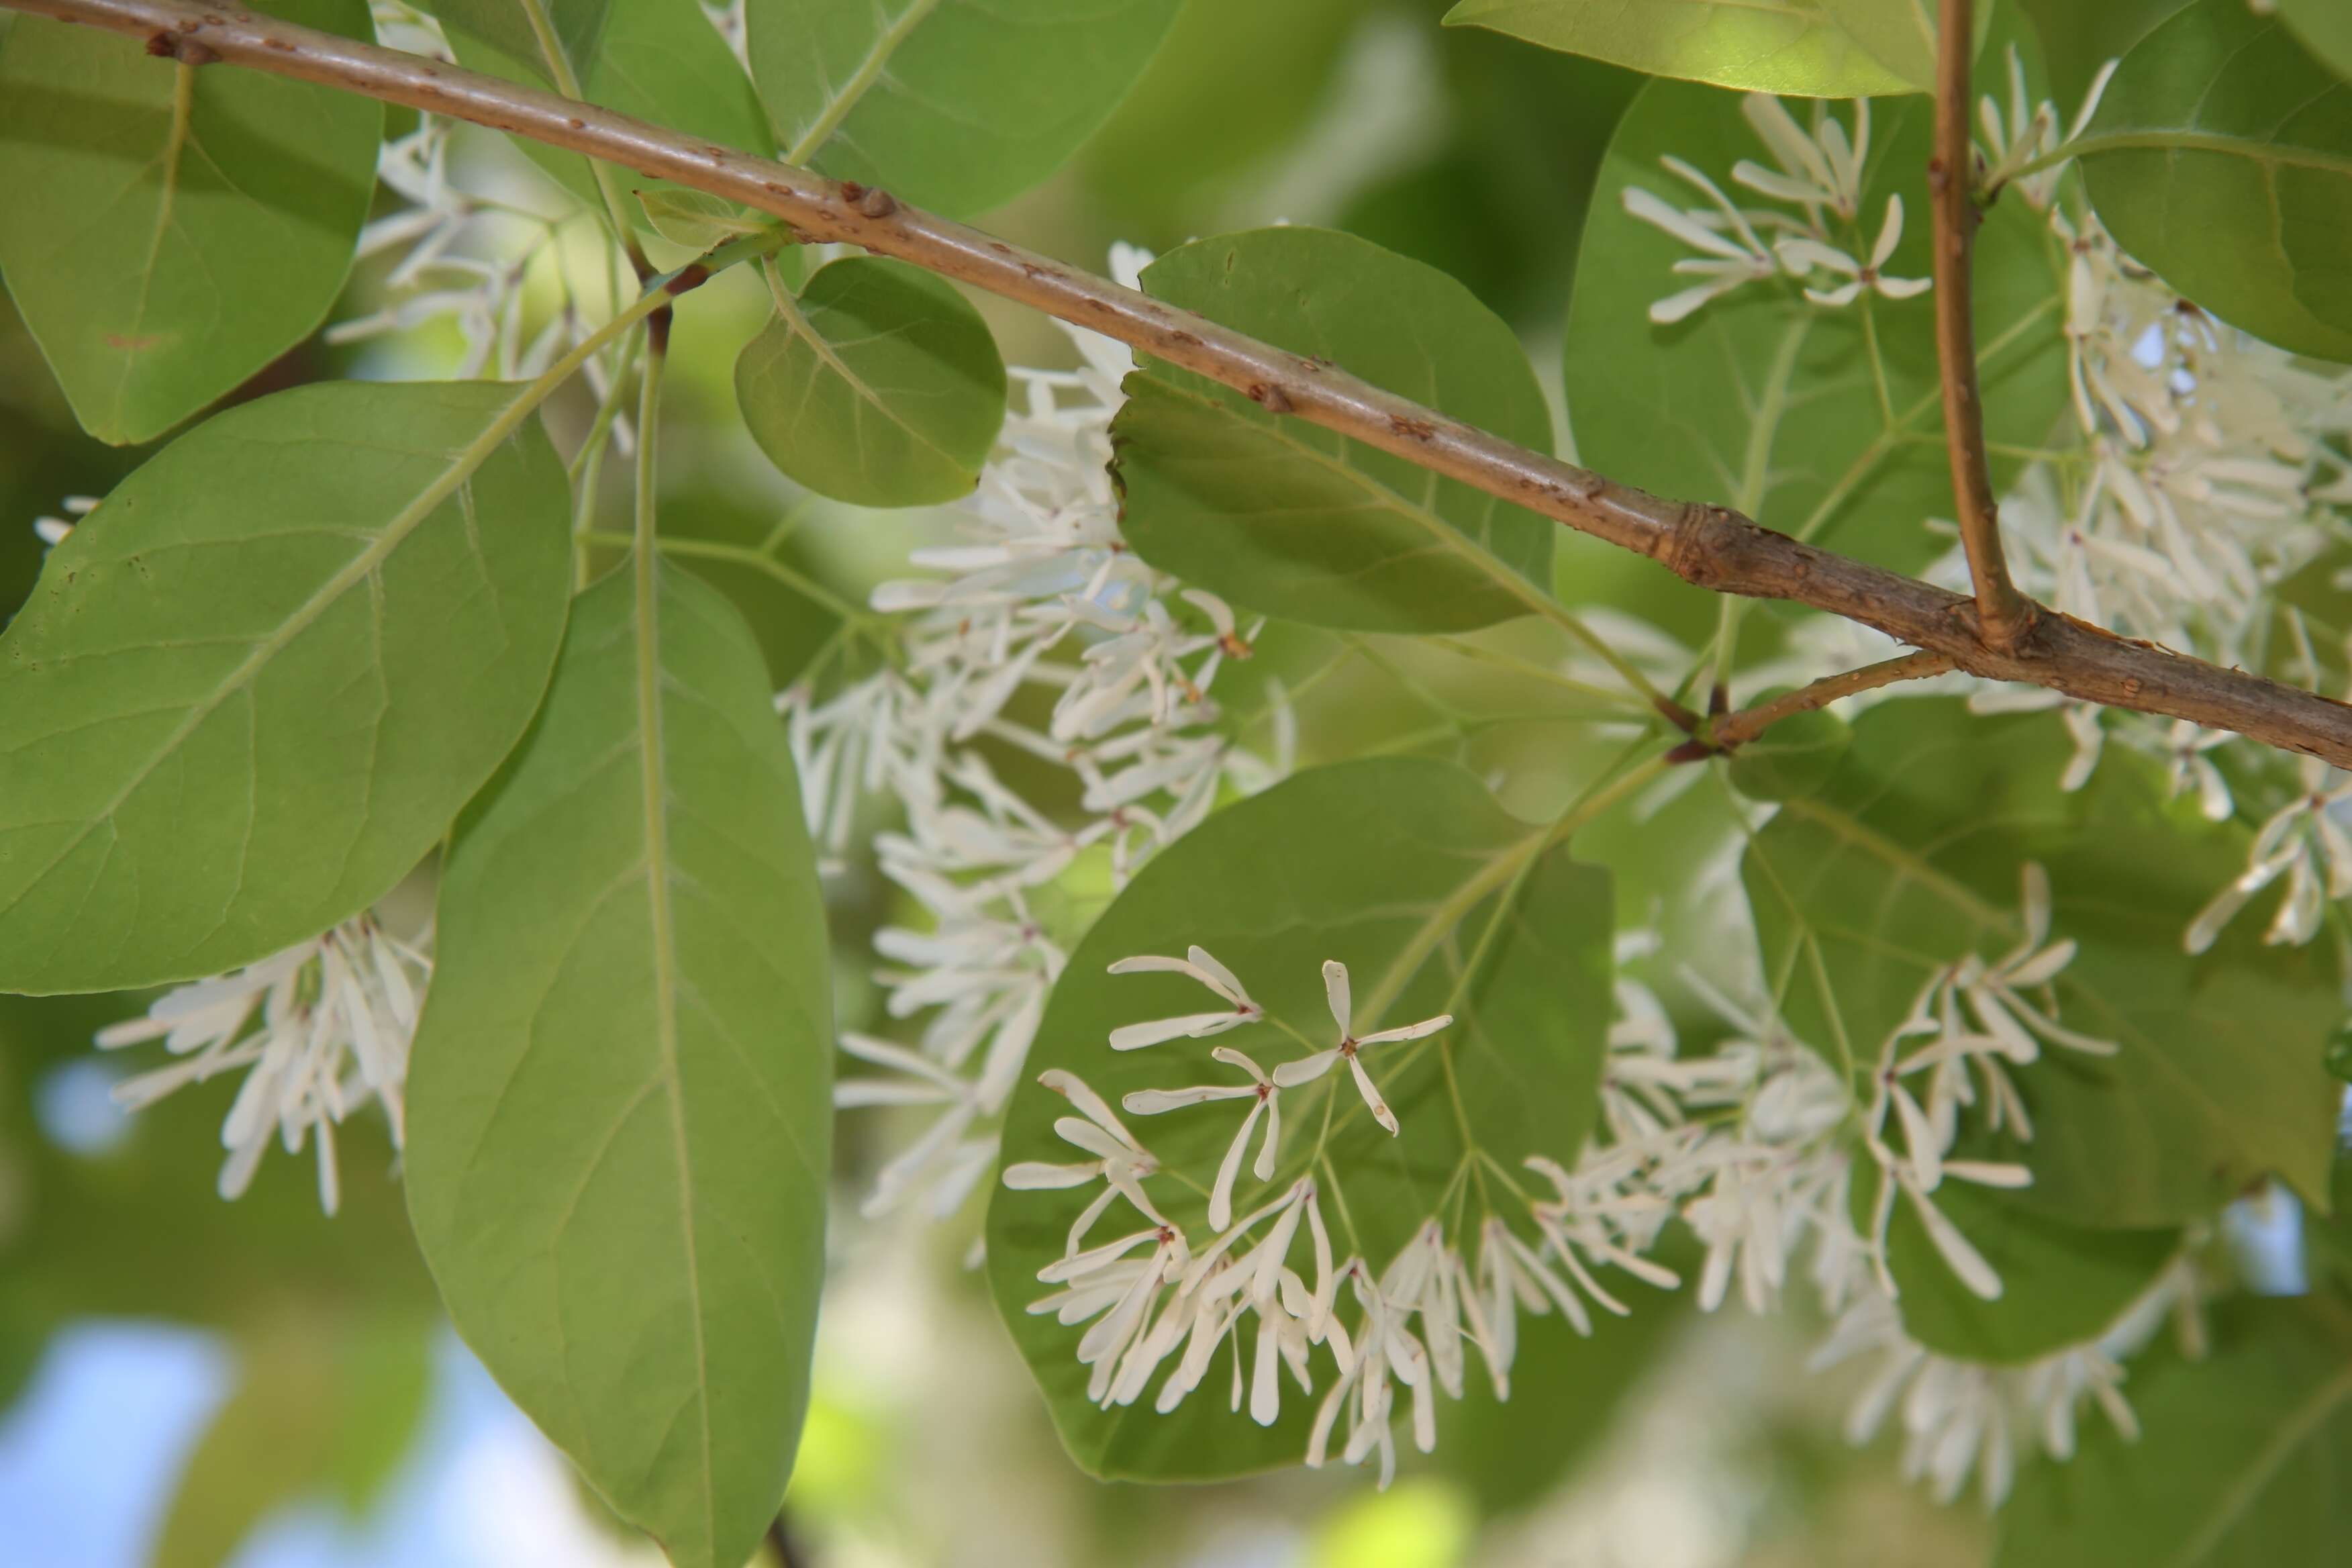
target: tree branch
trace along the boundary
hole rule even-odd
[[[1974,201],[1969,65],[1974,47],[1971,0],[1940,0],[1934,152],[1930,166],[1936,336],[1948,451],[1961,538],[1974,589],[1979,633],[1988,647],[2012,650],[2033,622],[2035,607],[2011,584],[2003,552],[1983,430],[1971,302],[1972,234],[1979,217]]]
[[[2179,718],[2352,767],[2352,707],[2237,669],[2221,668],[2041,608],[2008,647],[1980,637],[1971,600],[1765,529],[1727,509],[1662,499],[1510,443],[1374,386],[1327,363],[1290,353],[1055,260],[899,204],[886,192],[838,182],[497,79],[242,11],[163,0],[0,0],[0,5],[141,37],[152,53],[257,68],[488,126],[730,199],[782,218],[804,238],[851,244],[924,268],[1107,335],[1250,395],[1264,407],[1306,419],[1657,561],[1685,580],[1712,591],[1795,602],[1872,626],[1983,678],[2042,685],[2080,700]]]
[[[1807,686],[1732,713],[1714,724],[1710,737],[1710,753],[1731,751],[1755,738],[1772,724],[1802,712],[1817,710],[1845,697],[1905,680],[1932,678],[1950,671],[1955,666],[1948,657],[1940,653],[1918,652],[1816,680]]]

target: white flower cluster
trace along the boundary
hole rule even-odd
[[[372,1100],[383,1106],[395,1148],[404,1141],[403,1089],[423,990],[430,972],[429,933],[411,942],[391,934],[373,915],[364,914],[241,970],[172,989],[143,1015],[107,1027],[96,1038],[100,1049],[116,1049],[161,1038],[174,1061],[120,1082],[114,1098],[130,1110],[142,1109],[184,1086],[241,1070],[246,1076],[221,1130],[229,1154],[217,1181],[221,1196],[232,1200],[245,1193],[274,1131],[288,1153],[297,1153],[315,1134],[320,1202],[329,1215],[338,1208],[340,1190],[332,1129]]]
[[[1365,1047],[1428,1038],[1454,1022],[1448,1015],[1357,1036],[1346,965],[1323,965],[1336,1042],[1272,1068],[1224,1043],[1208,1051],[1240,1080],[1129,1092],[1122,1109],[1135,1118],[1238,1100],[1245,1108],[1208,1187],[1203,1246],[1151,1194],[1159,1178],[1182,1182],[1076,1073],[1054,1068],[1040,1080],[1077,1110],[1054,1124],[1078,1161],[1012,1163],[1002,1178],[1014,1191],[1100,1186],[1038,1279],[1057,1289],[1029,1308],[1086,1330],[1076,1347],[1097,1404],[1134,1405],[1174,1357],[1152,1403],[1164,1415],[1190,1397],[1230,1339],[1231,1407],[1269,1426],[1278,1417],[1284,1373],[1307,1395],[1329,1362],[1307,1461],[1380,1459],[1384,1484],[1395,1463],[1391,1420],[1408,1415],[1417,1447],[1433,1445],[1435,1394],[1462,1396],[1465,1346],[1475,1347],[1497,1397],[1507,1397],[1520,1313],[1559,1312],[1580,1334],[1592,1331],[1591,1309],[1629,1312],[1600,1276],[1608,1268],[1669,1289],[1680,1279],[1650,1257],[1668,1222],[1680,1216],[1706,1249],[1696,1294],[1703,1310],[1719,1307],[1735,1279],[1750,1310],[1776,1310],[1796,1260],[1810,1248],[1812,1287],[1840,1324],[1824,1358],[1874,1345],[1895,1358],[1856,1408],[1857,1428],[1874,1430],[1899,1384],[1919,1469],[1949,1492],[1980,1458],[1989,1496],[2005,1493],[2017,1444],[2010,1415],[2036,1424],[2050,1452],[2070,1451],[2075,1406],[2088,1395],[2127,1426],[2116,1358],[2137,1342],[2124,1328],[2013,1373],[1941,1362],[1903,1337],[1885,1248],[1894,1207],[1906,1203],[1960,1284],[1984,1299],[2000,1295],[2000,1279],[1935,1201],[1947,1180],[2016,1188],[2030,1180],[2024,1166],[1952,1158],[1964,1113],[2022,1139],[2033,1132],[2011,1075],[2050,1046],[2096,1055],[2116,1048],[2063,1024],[2052,988],[2076,950],[2053,935],[2047,875],[2025,868],[2016,946],[1994,962],[1972,955],[1934,972],[1858,1087],[1773,1020],[1738,1006],[1694,974],[1689,985],[1734,1031],[1707,1053],[1685,1055],[1654,994],[1622,977],[1601,1086],[1601,1128],[1570,1168],[1538,1155],[1524,1162],[1549,1192],[1535,1197],[1507,1179],[1514,1212],[1427,1216],[1391,1258],[1335,1257],[1323,1205],[1345,1200],[1346,1172],[1324,1152],[1334,1115],[1353,1116],[1343,1091],[1326,1090],[1314,1147],[1285,1161],[1286,1100],[1345,1061],[1364,1112],[1393,1136],[1402,1131],[1361,1058]],[[1272,1022],[1239,976],[1202,948],[1120,960],[1110,972],[1180,973],[1214,998],[1204,1009],[1118,1026],[1105,1042],[1118,1052],[1209,1038]],[[1141,1223],[1111,1243],[1091,1243],[1095,1226],[1122,1201]],[[1870,1224],[1856,1227],[1848,1204],[1864,1173],[1877,1183]],[[1244,1168],[1267,1195],[1254,1208],[1235,1198]],[[1351,1327],[1335,1315],[1342,1287],[1359,1310]],[[1242,1326],[1254,1318],[1256,1336],[1245,1359]],[[1303,1229],[1310,1263],[1292,1262]]]
[[[1902,198],[1890,195],[1866,250],[1860,195],[1871,142],[1869,100],[1853,100],[1851,131],[1824,102],[1812,105],[1811,127],[1801,126],[1776,96],[1749,93],[1741,110],[1775,164],[1770,168],[1744,158],[1731,170],[1732,182],[1771,205],[1739,205],[1709,175],[1677,156],[1662,157],[1662,166],[1705,198],[1704,206],[1684,210],[1644,188],[1628,185],[1621,198],[1627,213],[1668,233],[1698,254],[1675,262],[1675,274],[1701,280],[1652,304],[1648,318],[1660,325],[1677,323],[1712,301],[1753,282],[1783,276],[1800,283],[1808,300],[1832,308],[1852,303],[1867,291],[1898,301],[1927,290],[1930,279],[1893,278],[1883,271],[1901,241],[1905,218]]]
[[[880,870],[922,910],[922,923],[886,926],[875,938],[892,1018],[922,1018],[914,1050],[856,1035],[843,1048],[899,1077],[844,1081],[840,1105],[938,1103],[940,1118],[880,1172],[864,1207],[874,1215],[914,1199],[942,1217],[960,1206],[995,1156],[994,1123],[1020,1072],[1065,955],[1032,910],[1036,897],[1089,852],[1100,852],[1116,884],[1150,853],[1200,823],[1225,786],[1254,793],[1286,773],[1294,743],[1287,705],[1273,694],[1271,760],[1242,748],[1211,687],[1228,661],[1249,658],[1257,626],[1242,627],[1223,601],[1156,572],[1125,547],[1107,465],[1128,350],[1094,333],[1071,330],[1086,363],[1076,372],[1014,371],[1021,392],[975,494],[961,511],[961,541],[912,552],[912,563],[934,574],[881,584],[871,599],[898,632],[899,662],[821,697],[805,682],[781,697],[812,829],[827,869],[839,870],[866,801],[894,801],[906,824],[875,837]],[[982,742],[1016,751],[1072,776],[1081,818],[1061,821],[1003,783],[978,748]],[[1121,246],[1112,268],[1130,286],[1148,256]],[[1022,701],[1034,692],[1053,699],[1042,721]]]

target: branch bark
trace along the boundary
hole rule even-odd
[[[1867,625],[1982,678],[2034,684],[2084,700],[2187,720],[2352,768],[2352,706],[2240,670],[2220,668],[2034,606],[2022,633],[2004,646],[1980,634],[1976,603],[1922,582],[1804,544],[1723,508],[1657,497],[1517,446],[1378,388],[1327,363],[1296,355],[979,231],[906,206],[885,192],[810,173],[478,73],[236,9],[169,0],[0,0],[0,5],[142,38],[151,53],[264,70],[478,123],[693,187],[773,215],[806,239],[846,243],[911,263],[1112,337],[1252,396],[1260,405],[1306,419],[1658,562],[1688,582],[1716,592],[1791,601]]]
[[[1933,267],[1937,345],[1947,446],[1962,543],[1970,572],[1980,637],[1992,649],[2013,649],[2032,624],[2036,608],[2014,588],[2006,565],[1983,431],[1972,317],[1972,243],[1979,215],[1974,197],[1969,67],[1974,47],[1971,0],[1940,0],[1934,152],[1928,175],[1932,197]]]
[[[1953,669],[1953,661],[1944,654],[1917,652],[1818,679],[1806,686],[1727,715],[1714,724],[1710,736],[1710,753],[1729,752],[1757,737],[1772,724],[1802,712],[1815,710],[1843,698],[1905,680],[1933,678]]]

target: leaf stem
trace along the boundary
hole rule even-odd
[[[1824,678],[1795,690],[1735,712],[1714,723],[1706,739],[1717,752],[1728,752],[1756,738],[1771,724],[1802,712],[1817,710],[1845,697],[1905,680],[1933,678],[1954,668],[1952,659],[1938,653],[1918,652]]]
[[[557,92],[566,99],[585,101],[582,86],[556,35],[542,0],[518,0]],[[651,276],[651,268],[637,240],[607,163],[591,157],[588,167],[614,230],[614,237],[640,282]]]

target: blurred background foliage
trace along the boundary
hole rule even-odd
[[[219,1125],[235,1084],[200,1085],[130,1121],[106,1097],[120,1064],[90,1050],[92,1032],[145,1005],[128,996],[0,1000],[0,1561],[13,1568],[642,1561],[449,1339],[404,1222],[393,1150],[377,1127],[346,1130],[341,1215],[320,1215],[309,1159],[272,1156],[236,1205],[214,1195]],[[958,1267],[969,1230],[839,1218],[813,1411],[788,1505],[784,1549],[794,1563],[1172,1563],[1430,1568],[1463,1563],[1821,1564],[1981,1562],[1990,1527],[1973,1502],[1945,1510],[1898,1480],[1889,1443],[1851,1451],[1833,1436],[1851,1379],[1804,1374],[1818,1322],[1694,1316],[1659,1302],[1587,1345],[1557,1331],[1530,1334],[1525,1354],[1579,1356],[1578,1399],[1561,1407],[1451,1405],[1440,1457],[1377,1495],[1356,1475],[1295,1473],[1221,1488],[1153,1489],[1091,1483],[1067,1464],[975,1275]],[[1191,0],[1144,81],[1061,176],[981,222],[1030,247],[1093,264],[1118,239],[1160,250],[1200,234],[1282,220],[1343,227],[1453,273],[1518,329],[1553,394],[1573,259],[1604,145],[1639,77],[1475,30],[1440,28],[1445,0]],[[682,310],[674,347],[664,531],[708,543],[696,565],[750,614],[780,686],[857,623],[866,593],[941,520],[806,504],[757,456],[735,416],[730,364],[766,306],[748,268],[697,294]],[[1419,655],[1353,663],[1303,708],[1301,761],[1444,741],[1473,765],[1507,770],[1515,809],[1551,810],[1601,759],[1563,745],[1502,665]],[[101,495],[154,448],[109,448],[80,434],[31,340],[0,314],[0,606],[21,602],[40,564],[31,521],[75,495]],[[1731,830],[1718,791],[1705,787],[1616,811],[1590,835],[1621,875],[1624,907],[1691,936],[1720,927],[1725,903],[1692,883]],[[2178,0],[2017,0],[2040,30],[2062,103]],[[449,342],[297,349],[239,392],[242,398],[329,376],[444,374],[458,350]],[[464,175],[555,216],[564,198],[509,148],[472,136]],[[1297,631],[1273,636],[1229,698],[1245,710],[1268,671],[1298,681],[1328,660],[1330,638]],[[1053,324],[981,299],[1009,363],[1068,364],[1076,356]],[[845,953],[891,913],[878,879],[850,878],[835,910]],[[844,969],[840,1022],[859,1028],[877,1009],[866,976]],[[383,268],[361,267],[338,319],[379,307]],[[845,1127],[841,1161],[860,1168],[877,1146],[873,1118]],[[591,412],[577,388],[550,412],[560,440],[574,439]],[[531,309],[556,308],[553,258],[533,274]]]

